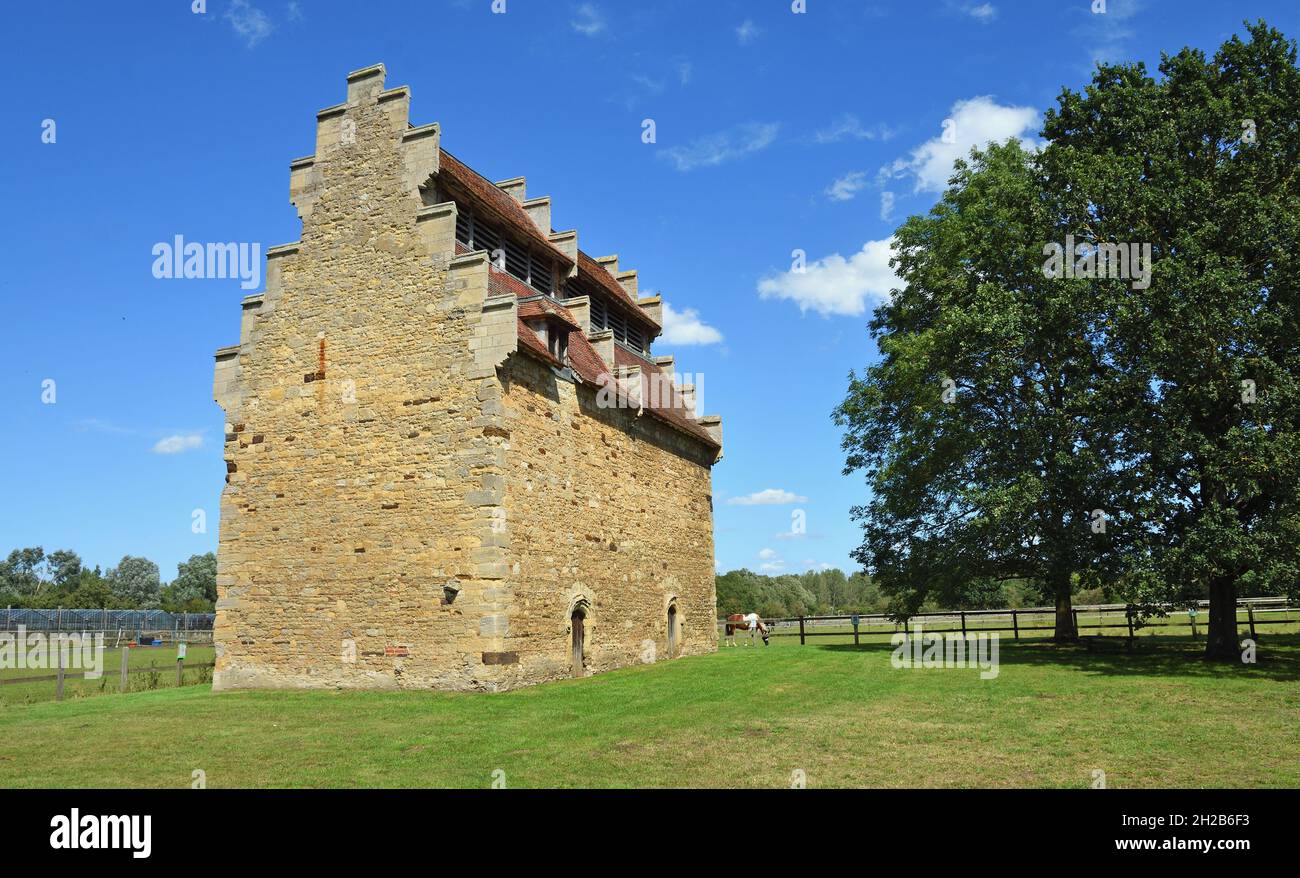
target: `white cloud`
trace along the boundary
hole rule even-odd
[[[831,201],[848,201],[854,199],[860,191],[868,186],[867,172],[858,171],[850,173],[834,181],[824,192]]]
[[[990,2],[973,2],[973,0],[945,0],[945,5],[948,12],[956,15],[969,17],[982,24],[987,24],[995,20],[999,13],[997,7]],[[1083,0],[1084,6],[1088,4],[1089,0]]]
[[[1088,46],[1090,60],[1093,64],[1101,62],[1112,63],[1124,60],[1127,53],[1127,43],[1136,36],[1136,31],[1126,23],[1144,8],[1139,0],[1107,0],[1105,13],[1092,12],[1090,3],[1081,11],[1087,14],[1086,23],[1073,32]]]
[[[775,141],[779,126],[775,123],[747,123],[721,132],[701,137],[685,145],[672,147],[661,152],[660,156],[672,162],[678,171],[686,172],[702,167],[711,167],[763,150]]]
[[[895,196],[893,192],[889,191],[882,191],[880,197],[880,215],[882,220],[887,221],[891,219],[895,204]]]
[[[661,64],[653,66],[648,70],[639,70],[628,73],[628,79],[635,84],[636,88],[622,90],[620,94],[612,96],[609,100],[622,104],[630,110],[648,96],[658,97],[664,94],[674,83],[684,88],[690,85],[694,76],[693,62],[682,58],[675,58]]]
[[[762,560],[770,560],[777,557],[776,551],[770,548],[765,547],[758,552],[757,557]]]
[[[202,436],[196,433],[183,435],[179,434],[167,437],[158,441],[152,448],[153,453],[169,455],[181,453],[185,451],[200,447],[202,443]]]
[[[656,95],[664,92],[667,84],[663,79],[657,79],[648,75],[642,74],[631,74],[632,80],[649,92]]]
[[[896,132],[881,124],[866,129],[855,115],[847,114],[840,117],[826,127],[814,132],[811,139],[814,144],[829,144],[847,140],[887,140],[893,137]]]
[[[664,323],[662,340],[668,345],[706,345],[721,342],[724,336],[716,329],[702,322],[696,310],[689,308],[678,311],[665,301],[663,305],[663,317]]]
[[[81,419],[74,423],[74,428],[79,432],[90,431],[113,435],[135,435],[136,431],[103,419],[92,417]]]
[[[885,301],[893,288],[900,287],[901,283],[889,265],[893,238],[867,242],[860,251],[847,260],[837,253],[806,266],[803,270],[793,269],[783,274],[763,279],[757,284],[760,298],[786,299],[797,303],[802,311],[814,310],[823,316],[840,315],[855,316],[864,313],[868,305]]]
[[[224,12],[223,17],[239,37],[244,40],[247,47],[251,49],[268,36],[274,28],[270,20],[262,10],[253,6],[246,0],[232,0],[231,6]]]
[[[881,179],[915,177],[915,191],[941,192],[946,188],[955,160],[967,157],[973,147],[982,147],[991,142],[1002,142],[1010,138],[1018,138],[1028,148],[1037,148],[1037,142],[1031,139],[1039,125],[1040,113],[1032,107],[1000,105],[989,96],[980,96],[965,100],[959,100],[952,107],[949,118],[944,121],[944,132],[914,149],[908,157],[898,159],[881,171]]]
[[[575,9],[575,16],[570,23],[572,28],[579,33],[588,37],[595,37],[604,31],[606,27],[606,20],[593,3],[584,3]]]
[[[737,41],[742,45],[747,45],[753,42],[757,37],[760,31],[756,24],[750,19],[746,19],[743,23],[736,28]]]
[[[767,562],[759,565],[760,572],[769,573],[774,573],[781,572],[784,568],[784,563],[780,561],[774,562]]]
[[[782,505],[808,502],[808,498],[800,496],[783,489],[769,488],[749,495],[731,498],[727,501],[729,505],[743,505],[747,506],[762,505]]]

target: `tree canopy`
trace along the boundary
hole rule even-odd
[[[865,474],[871,499],[853,511],[865,533],[856,555],[887,594],[911,610],[937,595],[950,604],[969,603],[1007,579],[1023,579],[1057,602],[1057,637],[1075,636],[1069,610],[1072,590],[1092,586],[1139,605],[1208,595],[1211,605],[1208,656],[1237,657],[1235,601],[1242,591],[1295,590],[1300,579],[1300,386],[1300,254],[1300,81],[1295,44],[1261,22],[1227,41],[1211,60],[1192,48],[1162,59],[1159,80],[1139,65],[1100,65],[1083,94],[1065,90],[1045,119],[1042,150],[994,144],[958,164],[949,189],[928,216],[911,218],[898,230],[894,265],[903,285],[870,323],[883,359],[851,382],[834,418],[845,430],[846,471]]]
[[[76,552],[64,549],[46,554],[41,546],[14,550],[0,565],[0,606],[42,609],[64,608],[71,609],[162,609],[173,612],[213,612],[216,596],[216,558],[214,553],[195,555],[179,565],[175,581],[163,588],[158,565],[146,558],[126,556],[117,566],[102,574],[99,568],[87,569]]]
[[[804,615],[857,612],[885,612],[886,601],[880,591],[865,574],[859,573],[849,576],[839,569],[770,576],[743,569],[716,576],[717,610],[721,617],[736,613],[756,612],[765,618],[782,618]]]
[[[866,471],[873,501],[854,510],[867,538],[854,555],[906,609],[914,611],[929,599],[957,607],[975,602],[1011,578],[1036,583],[1044,600],[1057,604],[1057,636],[1074,636],[1071,590],[1107,567],[1114,553],[1115,520],[1130,516],[1129,479],[1117,465],[1113,416],[1129,389],[1124,375],[1109,364],[1099,339],[1114,290],[1100,291],[1043,276],[1043,244],[1060,238],[1057,208],[1036,156],[1013,141],[973,153],[970,162],[959,162],[950,189],[927,217],[913,217],[898,231],[895,265],[904,287],[877,312],[870,326],[883,357],[862,379],[851,375],[849,394],[834,416],[845,429],[846,472]]]

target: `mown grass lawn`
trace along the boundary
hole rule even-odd
[[[1101,655],[1039,642],[1002,642],[999,678],[982,682],[976,670],[908,670],[891,668],[889,645],[823,644],[721,649],[719,653],[498,694],[278,692],[213,693],[205,686],[0,708],[0,786],[188,787],[194,770],[204,770],[209,787],[488,787],[499,769],[510,787],[785,787],[800,769],[810,787],[1086,787],[1100,768],[1110,787],[1300,787],[1300,636],[1266,637],[1258,665],[1213,666],[1196,659],[1197,644],[1174,638],[1147,638],[1136,653],[1124,652],[1120,638]]]

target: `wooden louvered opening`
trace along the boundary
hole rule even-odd
[[[554,290],[554,264],[551,260],[508,238],[503,238],[494,226],[484,221],[469,208],[459,207],[456,225],[457,242],[472,251],[487,251],[493,264],[497,269],[505,271],[545,295],[551,295]]]

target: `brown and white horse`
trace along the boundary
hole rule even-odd
[[[761,636],[765,646],[769,645],[770,631],[757,614],[752,613],[747,615],[736,613],[728,616],[725,623],[726,645],[735,646],[735,634],[737,630],[748,631],[750,635],[750,641],[747,645],[754,646],[754,639],[756,634]]]

